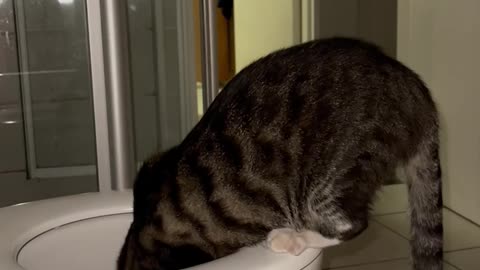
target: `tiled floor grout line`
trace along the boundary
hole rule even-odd
[[[409,237],[404,235],[388,225],[381,222],[381,218],[391,216],[403,214],[407,214],[408,217],[408,211],[395,211],[390,213],[372,214],[369,221],[373,224],[377,223],[381,227],[405,240],[410,241]],[[377,261],[372,258],[366,258],[368,262],[358,262],[350,265],[346,265],[327,268],[333,270],[339,270],[348,268],[365,267],[372,266],[378,264],[400,261],[410,258],[406,257],[401,257],[399,258],[386,259]],[[474,225],[474,227],[480,229],[480,225],[476,223],[448,207],[444,206],[442,208],[457,216],[460,219]],[[454,249],[442,252],[446,255],[451,254],[458,252],[472,250],[476,250],[480,249],[480,246],[475,246],[471,247],[457,249]],[[456,270],[461,270],[463,269],[447,260],[444,255],[443,263],[447,266],[451,267]]]
[[[405,214],[408,212],[406,211],[400,211],[396,212],[388,213],[380,214],[376,214],[372,215],[372,218],[377,217],[381,217],[390,215]]]
[[[451,263],[445,260],[443,260],[444,263],[458,270],[462,270],[462,269],[455,265],[454,265]]]
[[[476,246],[474,247],[464,248],[452,250],[444,251],[444,253],[452,253],[462,251],[472,250],[476,249],[480,249],[480,246]]]
[[[404,213],[406,212],[401,212],[399,213],[395,213],[382,215],[378,215],[372,216],[372,221],[376,222],[377,223],[383,227],[409,241],[410,241],[410,239],[404,236],[388,226],[384,224],[380,221],[375,219],[375,217],[379,217],[391,215],[400,214]],[[459,217],[472,224],[480,230],[480,226],[479,226],[461,215],[460,215],[454,211],[446,207],[442,207],[444,208],[459,216]],[[444,249],[444,253],[448,253],[452,252],[468,250],[475,249],[479,249],[480,247],[480,246],[476,246],[472,247],[458,249],[456,249],[445,251]]]
[[[379,264],[384,263],[392,262],[397,261],[401,261],[409,259],[408,257],[399,257],[401,258],[388,259],[386,260],[372,261],[364,263],[360,263],[356,264],[342,266],[324,269],[326,270],[343,269],[347,268],[363,266]],[[462,270],[462,269],[448,261],[446,261],[445,259],[441,261],[457,270]]]
[[[388,262],[403,260],[408,259],[408,257],[398,257],[400,258],[389,259],[385,260],[371,261],[365,263],[348,265],[337,267],[331,268],[327,268],[330,269],[339,269],[351,267],[361,266],[370,265]],[[372,218],[370,221],[377,224],[391,232],[399,236],[403,239],[408,241],[410,240],[406,238],[378,221]]]
[[[408,241],[410,241],[411,240],[407,238],[401,234],[392,229],[386,225],[376,220],[371,220],[373,221],[391,232],[395,234]],[[480,247],[474,247],[470,248],[467,248],[455,250],[447,251],[442,252],[445,254],[448,253],[453,253],[459,251],[470,250],[475,249],[479,249]],[[445,260],[442,261],[458,270],[462,270],[460,268]],[[370,263],[366,263],[369,264],[373,264],[378,262]],[[366,264],[362,264],[358,266],[365,265]],[[335,269],[337,268],[333,268],[331,269]],[[344,268],[346,267],[341,267]],[[378,263],[380,263],[379,261]]]
[[[462,215],[457,212],[446,206],[444,206],[442,207],[457,215],[462,218],[476,227],[480,229],[480,225],[474,222],[470,219]]]
[[[370,220],[376,223],[389,231],[395,234],[405,240],[410,241],[410,239],[404,236],[398,232],[397,232],[386,225],[377,220],[372,220],[374,219]]]

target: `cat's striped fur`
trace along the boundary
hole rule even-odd
[[[134,189],[134,219],[118,262],[118,269],[178,269],[205,262],[235,252],[238,248],[262,242],[271,230],[278,228],[306,229],[316,231],[326,237],[347,240],[356,236],[367,227],[369,207],[376,192],[397,167],[404,167],[408,178],[412,226],[413,270],[442,270],[442,212],[440,164],[438,154],[438,122],[436,108],[428,90],[416,74],[372,45],[361,41],[343,38],[333,38],[311,42],[275,52],[251,64],[232,79],[218,96],[200,121],[180,145],[145,162],[138,175]]]

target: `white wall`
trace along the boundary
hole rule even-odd
[[[234,1],[235,65],[235,69],[237,72],[250,63],[259,58],[273,51],[286,47],[292,46],[300,41],[300,11],[299,0],[242,0],[240,1]]]
[[[430,87],[438,105],[441,115],[442,130],[441,134],[442,144],[442,157],[444,181],[444,204],[448,207],[480,225],[480,122],[478,118],[480,114],[480,87],[478,62],[480,62],[480,19],[477,14],[480,9],[480,1],[474,0],[451,1],[447,0],[428,0],[422,1],[411,0],[400,1],[399,12],[399,58],[422,75]]]
[[[378,44],[388,55],[395,56],[396,52],[396,46],[397,0],[316,0],[317,20],[316,30],[317,36],[321,38],[335,36],[341,36],[359,38]]]

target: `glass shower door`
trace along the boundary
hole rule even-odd
[[[86,3],[82,0],[2,0],[0,4],[0,130],[0,143],[0,206],[12,203],[68,194],[97,190],[94,119],[92,105],[92,94],[86,20]]]
[[[206,107],[204,98],[212,92],[217,92],[242,68],[255,59],[282,47],[294,45],[313,38],[313,33],[309,27],[313,21],[311,14],[311,1],[283,1],[275,8],[281,8],[283,12],[271,14],[271,6],[251,0],[234,1],[202,0],[128,0],[128,30],[130,53],[130,71],[132,83],[136,158],[138,163],[157,151],[163,151],[180,142],[201,117]],[[212,36],[208,38],[202,30],[202,24]],[[216,79],[216,82],[204,82],[205,77]],[[210,53],[210,58],[205,61],[205,55]],[[210,72],[210,76],[204,76],[206,71]],[[207,88],[218,87],[218,91]],[[216,95],[210,95],[209,101]],[[264,14],[270,14],[268,19]],[[282,32],[282,38],[277,34]]]
[[[187,0],[128,0],[128,30],[130,54],[130,71],[133,96],[133,104],[136,158],[138,165],[152,154],[156,152],[165,150],[179,143],[198,120],[198,109],[197,90],[195,78],[195,68],[193,22],[193,5],[195,1]]]

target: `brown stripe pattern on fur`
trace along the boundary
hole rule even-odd
[[[442,253],[441,194],[440,164],[438,158],[438,125],[436,108],[428,90],[416,74],[372,45],[361,41],[343,38],[331,38],[307,43],[278,51],[260,59],[244,69],[228,83],[196,126],[179,145],[166,152],[153,157],[145,163],[138,174],[134,189],[134,219],[118,262],[118,269],[139,269],[160,270],[179,269],[205,262],[230,254],[242,247],[259,244],[272,229],[287,228],[316,231],[325,236],[345,241],[355,237],[367,227],[370,206],[376,193],[398,167],[404,167],[408,178],[412,225],[413,270],[440,270]]]

